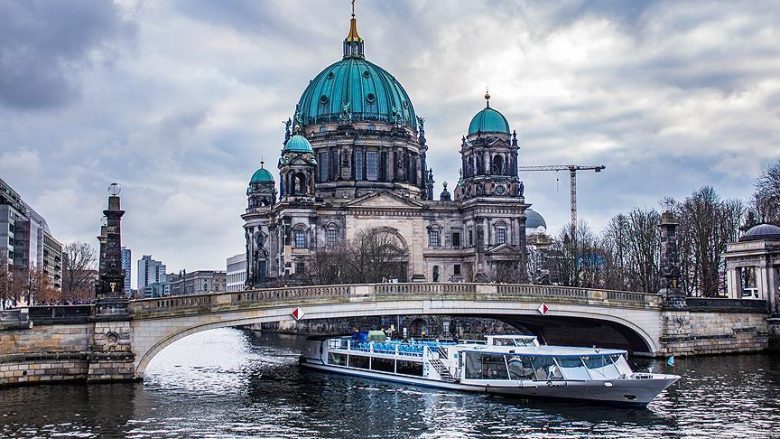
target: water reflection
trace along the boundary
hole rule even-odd
[[[96,437],[100,436],[159,437],[423,437],[429,438],[589,436],[609,437],[714,436],[743,437],[766,437],[780,428],[779,402],[780,380],[777,356],[751,355],[687,359],[678,359],[675,372],[684,378],[645,410],[620,408],[582,403],[552,402],[433,390],[302,370],[296,364],[302,338],[268,335],[258,336],[236,330],[222,329],[190,336],[166,348],[150,363],[145,383],[113,385],[66,385],[0,389],[0,436],[17,437],[54,436]],[[644,361],[638,366],[667,371],[664,363]]]

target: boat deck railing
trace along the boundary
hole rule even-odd
[[[435,351],[442,346],[448,346],[455,345],[455,342],[426,341],[414,341],[408,342],[396,341],[376,342],[372,341],[368,342],[362,342],[351,339],[337,339],[330,340],[329,349],[346,350],[346,351],[372,353],[385,354],[414,357],[423,357],[425,353],[426,349]]]

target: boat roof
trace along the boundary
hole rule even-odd
[[[582,356],[591,355],[601,355],[626,354],[626,350],[596,348],[561,346],[551,346],[547,345],[535,346],[502,346],[475,344],[462,344],[454,346],[463,351],[493,352],[500,353],[510,353],[526,355]]]

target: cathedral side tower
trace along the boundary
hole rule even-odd
[[[490,95],[485,93],[486,107],[475,115],[470,122],[468,135],[462,139],[460,151],[462,162],[462,180],[456,193],[456,200],[460,201],[480,197],[506,197],[523,198],[523,186],[518,177],[517,166],[518,146],[516,133],[510,134],[509,125],[506,119],[501,113],[490,107]]]
[[[247,265],[246,288],[258,287],[268,280],[273,261],[272,255],[274,248],[271,238],[271,214],[276,201],[277,194],[273,177],[261,161],[261,166],[253,175],[250,181],[246,192],[247,198],[247,208],[245,214],[241,216],[245,221],[244,229],[245,237],[245,248]]]
[[[474,280],[495,280],[505,282],[527,282],[526,257],[525,210],[529,205],[525,204],[523,184],[518,175],[518,145],[516,133],[511,132],[506,118],[490,106],[490,95],[485,93],[486,106],[473,117],[469,125],[468,135],[462,138],[460,151],[462,163],[461,177],[455,190],[455,200],[460,203],[464,217],[463,221],[468,245],[474,248]]]
[[[308,140],[300,134],[296,134],[287,139],[278,163],[281,179],[281,201],[289,203],[302,204],[312,204],[315,199],[315,176],[318,164],[311,146]]]

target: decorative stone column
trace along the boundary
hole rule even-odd
[[[118,195],[121,190],[118,184],[114,183],[109,186],[108,208],[103,212],[106,219],[104,224],[101,228],[101,234],[98,238],[100,245],[99,278],[96,288],[96,310],[97,316],[112,316],[117,315],[124,316],[128,315],[127,306],[128,302],[123,289],[125,275],[121,263],[121,219],[124,213],[120,207],[120,199]]]
[[[675,309],[686,309],[686,299],[684,291],[679,287],[680,275],[678,248],[676,230],[679,224],[675,219],[673,213],[667,210],[666,212],[662,213],[660,225],[661,232],[661,253],[660,258],[661,280],[661,287],[659,294],[664,298],[664,307]]]
[[[121,190],[118,184],[114,183],[109,186],[108,208],[103,211],[106,219],[98,238],[100,245],[99,280],[96,286],[96,304],[88,358],[87,381],[116,381],[131,380],[135,378],[133,365],[134,357],[131,346],[131,328],[128,307],[128,301],[123,289],[125,274],[121,267],[121,218],[125,212],[121,210],[119,194]]]

